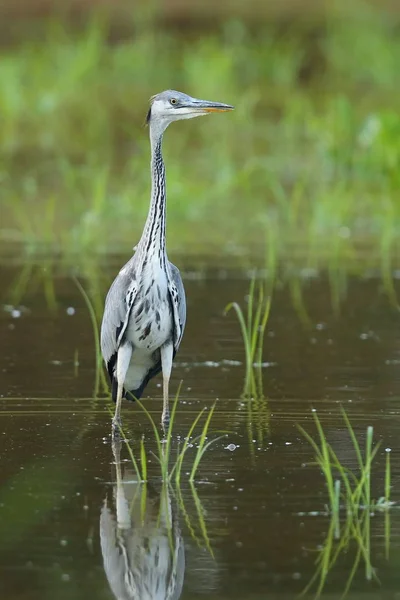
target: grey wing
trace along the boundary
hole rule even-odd
[[[133,268],[129,261],[122,269],[112,284],[106,297],[103,318],[101,328],[101,351],[109,373],[111,378],[112,377],[117,355],[118,349],[129,321],[130,314],[137,292],[137,287]]]
[[[186,302],[185,291],[179,269],[171,263],[169,263],[172,280],[169,284],[169,290],[173,307],[174,323],[174,348],[176,353],[178,349],[182,339],[186,321]]]

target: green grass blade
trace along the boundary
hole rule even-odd
[[[267,299],[265,304],[263,317],[260,326],[259,330],[258,345],[257,362],[261,365],[263,361],[262,358],[264,339],[266,329],[269,318],[272,300],[270,296]]]
[[[195,462],[193,466],[192,471],[189,478],[189,482],[193,482],[194,481],[194,477],[201,460],[203,456],[210,446],[221,439],[226,436],[223,435],[213,439],[207,442],[198,454],[198,461],[197,458],[197,454],[196,457]]]
[[[342,406],[341,411],[343,418],[345,422],[351,438],[354,449],[355,450],[359,466],[362,471],[363,467],[363,460],[361,450],[353,429],[346,413]]]
[[[235,302],[233,302],[228,304],[225,308],[225,315],[232,309],[234,310],[237,316],[240,326],[245,349],[246,368],[248,369],[251,368],[251,353],[250,349],[251,347],[249,335],[246,325],[243,313],[240,306]]]
[[[165,444],[164,456],[166,463],[165,467],[166,469],[166,475],[168,476],[168,480],[170,479],[169,470],[168,472],[169,466],[172,440],[172,436],[179,397],[180,391],[182,384],[182,380],[178,387],[178,389],[174,401],[167,433]]]
[[[259,292],[257,305],[254,320],[252,329],[250,331],[250,345],[251,359],[252,367],[254,362],[258,345],[258,339],[260,331],[260,325],[263,306],[262,301],[263,294],[262,293],[262,287],[260,284],[259,288]]]
[[[167,463],[166,463],[163,450],[159,432],[153,418],[142,402],[140,400],[136,400],[136,402],[141,409],[145,414],[149,421],[152,427],[157,446],[158,455],[157,459],[159,460],[161,468],[162,474],[162,479],[168,478],[168,457],[166,457]]]
[[[189,481],[193,481],[194,477],[199,465],[201,458],[203,454],[202,452],[210,423],[215,409],[216,403],[214,403],[208,415],[206,420],[202,431],[198,449],[195,457],[193,466],[189,477]]]
[[[141,461],[142,475],[142,479],[143,481],[147,481],[147,458],[146,454],[144,441],[144,437],[142,436],[141,440],[140,449]]]
[[[178,486],[180,483],[180,479],[183,460],[189,444],[190,443],[190,439],[199,421],[203,414],[206,409],[204,407],[197,416],[193,422],[190,428],[188,433],[185,437],[185,440],[182,449],[178,455],[176,462],[171,471],[171,478],[176,469],[176,482]]]
[[[104,371],[102,367],[102,358],[100,346],[98,325],[96,315],[91,301],[87,293],[79,281],[76,277],[71,277],[81,294],[85,302],[88,309],[91,321],[93,333],[95,352],[95,356],[96,374],[94,396],[97,396],[99,391],[100,383],[102,383],[104,390],[108,390],[108,386]]]
[[[254,293],[255,289],[255,275],[253,275],[250,283],[248,295],[248,299],[247,320],[247,331],[252,331],[253,315]]]
[[[307,440],[315,451],[318,461],[323,461],[323,457],[320,448],[311,436],[301,425],[297,424],[296,425],[297,427],[302,434]]]

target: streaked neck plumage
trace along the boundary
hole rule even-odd
[[[162,155],[162,145],[164,129],[158,125],[150,122],[151,165],[151,197],[149,211],[143,232],[137,250],[145,260],[145,257],[159,261],[161,267],[165,269],[166,261],[165,228],[166,230],[166,190],[165,167]]]

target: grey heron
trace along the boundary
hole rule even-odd
[[[162,150],[163,135],[168,125],[174,121],[193,118],[215,112],[228,111],[234,109],[231,105],[196,99],[178,91],[168,90],[152,97],[147,117],[151,149],[151,199],[147,218],[142,235],[134,255],[121,269],[111,286],[106,298],[101,330],[101,350],[111,380],[112,397],[116,405],[112,431],[117,432],[119,427],[122,398],[139,399],[150,379],[162,371],[163,379],[163,400],[162,423],[167,426],[169,419],[169,382],[173,359],[181,342],[186,320],[186,304],[184,288],[179,271],[167,258],[165,237],[166,223],[166,181]]]

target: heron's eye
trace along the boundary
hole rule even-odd
[[[176,105],[177,103],[177,99],[173,98],[170,100],[170,104],[172,105]]]

